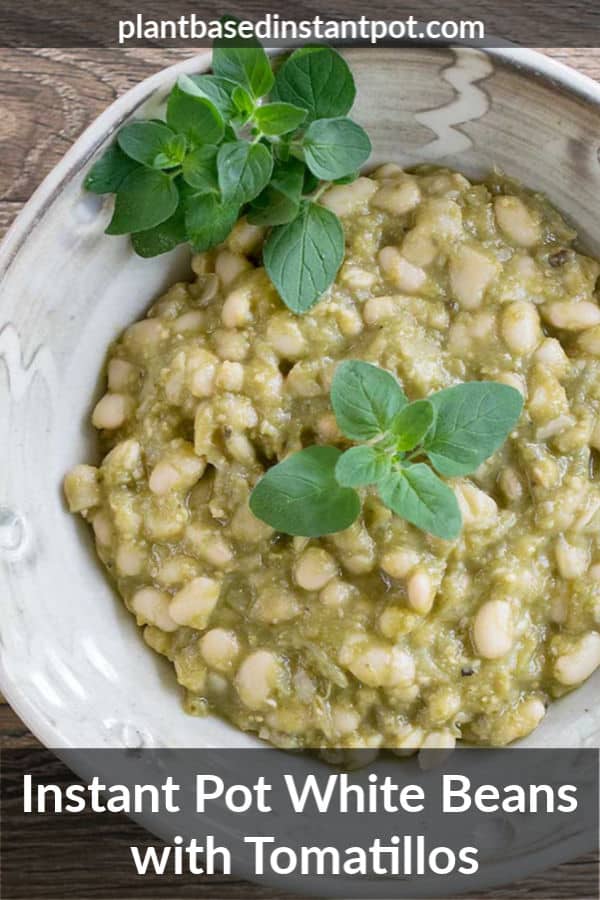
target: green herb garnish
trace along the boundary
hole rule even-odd
[[[250,222],[270,228],[264,247],[264,266],[286,306],[300,314],[312,307],[334,281],[343,257],[344,241],[341,223],[335,214],[317,203],[328,183],[353,181],[372,150],[366,131],[347,117],[356,93],[353,76],[343,58],[329,46],[309,47],[294,51],[274,73],[269,58],[257,40],[234,40],[215,43],[211,75],[181,76],[167,98],[166,121],[134,121],[120,130],[116,141],[92,167],[84,183],[87,189],[99,194],[116,193],[115,210],[107,234],[131,234],[136,253],[149,258],[189,241],[196,252],[204,251],[225,240],[239,216],[246,213]]]
[[[250,495],[251,512],[277,530],[288,534],[315,537],[346,529],[360,514],[360,498],[355,488],[375,486],[384,505],[420,529],[447,540],[457,538],[463,521],[454,492],[437,474],[453,476],[470,474],[500,447],[519,418],[524,403],[518,390],[496,382],[473,382],[456,385],[410,403],[393,374],[367,362],[353,360],[342,362],[335,372],[330,397],[337,424],[346,437],[362,444],[341,452],[338,448],[313,446],[295,453],[267,471]]]

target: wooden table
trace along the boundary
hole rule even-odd
[[[0,237],[43,178],[54,166],[88,124],[116,98],[150,74],[191,54],[185,50],[134,49],[130,50],[12,50],[0,49]],[[562,865],[549,874],[527,878],[505,889],[493,891],[486,895],[491,900],[550,900],[555,897],[576,900],[593,900],[598,897],[597,856],[593,855]],[[283,895],[231,878],[215,879],[197,879],[194,893],[180,892],[179,896],[212,898],[243,898],[247,900],[265,900]],[[38,742],[0,696],[0,748],[38,746]],[[600,81],[600,49],[553,49],[546,52]]]

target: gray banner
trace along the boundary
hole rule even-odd
[[[61,751],[62,763],[50,751],[4,751],[1,758],[1,873],[3,898],[114,897],[176,896],[182,885],[192,885],[199,874],[233,874],[290,891],[329,897],[436,897],[485,890],[547,869],[598,847],[598,750],[458,750],[449,754],[401,758],[384,752],[375,759],[351,755],[352,768],[322,762],[315,754],[286,753],[275,750],[220,750]]]

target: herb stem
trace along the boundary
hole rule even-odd
[[[315,203],[316,203],[325,191],[331,186],[332,182],[330,181],[325,181],[318,187],[312,195],[310,195],[310,200]]]

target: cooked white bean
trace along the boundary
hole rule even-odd
[[[241,392],[244,382],[244,367],[241,363],[233,361],[225,360],[220,365],[217,371],[216,378],[216,385],[224,390],[234,392]]]
[[[537,219],[519,197],[501,196],[495,199],[494,208],[496,220],[502,232],[512,241],[516,244],[527,248],[532,247],[541,240],[541,230]]]
[[[238,253],[223,249],[217,254],[215,262],[215,273],[218,277],[222,286],[225,291],[229,290],[232,285],[242,273],[249,271],[253,268],[252,263],[244,256]]]
[[[296,360],[307,352],[307,344],[299,324],[287,315],[280,315],[272,318],[267,327],[267,338],[277,354],[286,359]]]
[[[393,317],[397,315],[400,301],[401,298],[392,296],[376,296],[368,299],[363,306],[363,316],[365,323],[369,326],[373,325],[382,320]]]
[[[294,567],[294,577],[297,584],[305,590],[314,591],[321,590],[337,573],[337,564],[333,557],[326,551],[320,548],[310,547],[298,558]]]
[[[358,207],[366,204],[371,196],[377,191],[378,185],[372,179],[365,177],[360,177],[348,185],[334,185],[321,197],[321,203],[341,217],[348,215]]]
[[[510,604],[503,600],[489,600],[482,605],[476,614],[473,625],[473,640],[477,654],[488,659],[498,659],[507,654],[512,647],[514,638],[511,609]]]
[[[506,498],[511,501],[518,501],[523,495],[523,485],[516,470],[510,467],[503,469],[498,478],[499,486]]]
[[[324,391],[323,387],[317,379],[318,371],[313,364],[305,365],[301,362],[294,365],[286,377],[285,382],[287,390],[294,396],[308,398],[320,396]]]
[[[93,466],[81,464],[71,469],[64,479],[64,490],[70,512],[80,512],[100,504],[101,498],[99,479],[99,470]]]
[[[403,215],[414,209],[420,203],[421,195],[417,182],[405,176],[402,181],[385,183],[378,189],[371,199],[371,206],[394,215]]]
[[[321,590],[319,594],[319,599],[325,606],[333,608],[339,608],[344,606],[357,591],[355,586],[338,578],[332,578]]]
[[[402,241],[401,250],[403,256],[410,262],[418,266],[427,266],[431,264],[437,256],[438,252],[437,246],[431,236],[429,229],[425,226],[416,226],[406,233]]]
[[[600,324],[600,307],[596,304],[589,301],[576,301],[555,301],[541,305],[541,314],[545,321],[556,328],[571,331],[581,331]]]
[[[178,628],[178,624],[171,616],[169,610],[170,598],[168,594],[151,587],[145,587],[138,590],[132,597],[131,605],[139,624],[151,624],[165,632],[172,632]]]
[[[248,286],[240,286],[229,293],[224,302],[222,307],[221,318],[224,326],[229,329],[237,328],[241,328],[250,323],[252,319],[251,304],[251,293]]]
[[[227,240],[227,245],[234,253],[247,255],[252,254],[259,250],[262,244],[266,231],[266,227],[250,224],[245,217],[237,221]]]
[[[224,360],[243,361],[248,354],[249,348],[249,344],[247,336],[243,333],[231,329],[225,330],[219,329],[214,332],[213,337],[216,351],[219,357]]]
[[[349,707],[337,706],[331,710],[331,716],[333,728],[337,735],[344,736],[357,730],[361,721],[361,716],[357,711]]]
[[[554,338],[545,338],[541,343],[535,352],[534,359],[546,367],[558,377],[562,377],[569,371],[570,365],[569,359],[558,340]],[[592,332],[587,332],[579,338],[580,342],[585,336]]]
[[[146,559],[146,555],[142,549],[134,544],[121,544],[118,548],[116,555],[116,563],[117,569],[120,575],[133,577],[141,573]]]
[[[230,670],[239,652],[239,644],[237,636],[232,630],[221,628],[213,628],[205,633],[200,642],[201,653],[207,665],[219,671],[226,672]]]
[[[407,595],[409,604],[411,608],[421,615],[427,615],[432,608],[435,595],[435,588],[429,575],[425,570],[416,570],[410,576],[407,582]]]
[[[480,530],[488,528],[493,524],[497,517],[498,511],[497,505],[493,498],[470,482],[462,481],[455,485],[455,492],[462,516],[464,527],[473,530]]]
[[[414,265],[404,258],[398,248],[393,246],[386,246],[378,254],[379,264],[385,276],[401,290],[410,293],[416,293],[424,284],[427,277],[423,269]]]
[[[92,424],[98,429],[114,430],[122,426],[128,419],[133,407],[133,403],[132,398],[128,395],[117,393],[106,393],[95,406],[92,416]]]
[[[506,306],[503,311],[501,321],[501,332],[505,342],[512,353],[520,356],[531,353],[539,343],[542,337],[539,315],[535,305],[526,301],[517,301]]]
[[[104,510],[101,510],[95,514],[92,520],[92,525],[96,541],[102,546],[108,546],[111,544],[113,533],[113,529],[112,524],[108,515]]]
[[[393,687],[407,685],[414,681],[415,674],[415,664],[411,655],[399,647],[363,640],[356,642],[351,641],[341,651],[340,660],[358,680],[371,687]]]
[[[276,689],[280,676],[280,664],[275,654],[266,650],[257,650],[251,654],[242,662],[235,679],[236,687],[242,703],[253,711],[259,710],[265,706]]]
[[[109,391],[115,393],[121,392],[126,393],[136,387],[139,381],[140,374],[140,370],[130,362],[118,358],[114,358],[109,361],[107,373]]]
[[[207,627],[210,617],[217,604],[222,584],[219,580],[203,576],[199,576],[193,579],[175,594],[169,605],[169,613],[172,619],[179,625],[184,625],[201,631]]]
[[[297,596],[285,587],[276,586],[272,588],[262,589],[251,609],[251,614],[254,619],[270,624],[275,624],[293,619],[300,613],[300,607]]]
[[[352,289],[357,290],[367,290],[373,286],[377,280],[377,275],[374,273],[354,265],[344,265],[340,273],[340,278],[342,282]]]
[[[485,292],[494,279],[499,269],[497,262],[482,252],[467,245],[462,245],[450,259],[449,268],[451,290],[461,307],[468,310],[474,309],[480,306]]]
[[[571,651],[558,657],[554,666],[554,675],[561,684],[568,686],[579,684],[588,678],[600,665],[600,635],[596,632],[590,632],[581,638]]]
[[[586,546],[576,546],[568,542],[562,534],[556,539],[555,550],[556,559],[559,571],[562,577],[566,579],[574,579],[579,577],[587,571],[590,559],[589,548]]]
[[[219,532],[211,530],[200,525],[193,524],[187,527],[185,534],[185,541],[192,552],[216,568],[226,568],[233,558],[233,552],[229,544]]]
[[[151,491],[155,494],[161,496],[172,490],[189,490],[201,478],[206,468],[206,458],[195,453],[192,445],[185,442],[173,450],[168,452],[154,467],[150,475],[148,484]]]
[[[126,346],[138,356],[145,358],[155,352],[160,344],[169,337],[169,333],[168,329],[163,322],[156,318],[148,318],[135,323],[127,328],[123,335],[123,339]]]
[[[381,559],[381,568],[389,575],[394,578],[400,579],[406,577],[417,564],[419,561],[419,554],[414,550],[407,548],[399,548],[385,553]]]
[[[401,166],[395,163],[385,163],[380,166],[372,173],[371,177],[377,180],[389,180],[404,175],[404,171]]]

